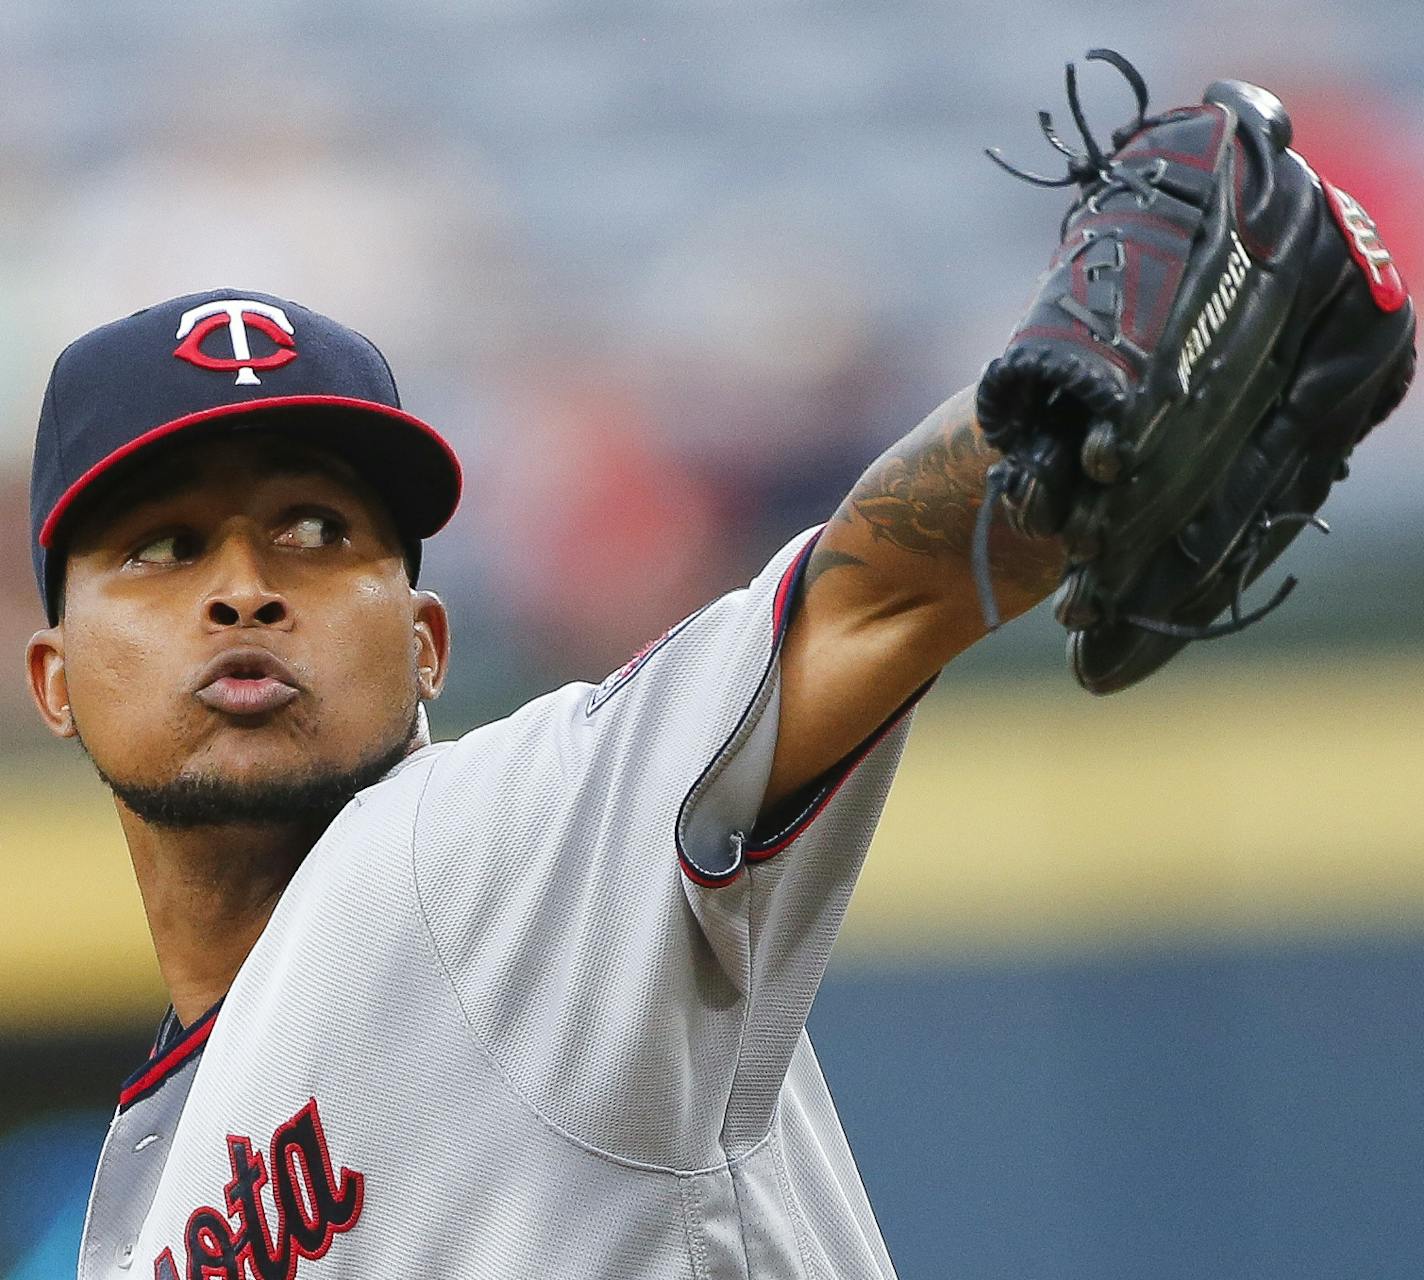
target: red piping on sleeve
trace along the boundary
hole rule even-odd
[[[708,774],[736,739],[751,709],[757,702],[776,661],[798,582],[821,533],[819,528],[793,558],[783,573],[773,599],[771,646],[762,675],[736,726],[691,788],[680,806],[674,833],[674,841],[680,866],[689,879],[704,887],[719,887],[735,880],[743,867],[741,859],[724,872],[710,872],[695,865],[684,849],[680,837],[682,820],[689,804]]]
[[[748,845],[745,851],[746,860],[757,862],[768,860],[784,850],[807,830],[861,763],[892,729],[898,725],[935,683],[937,675],[922,686],[877,730],[838,767],[833,777],[806,809],[789,826],[770,838],[769,842]]]
[[[799,580],[803,566],[809,557],[819,539],[819,531],[794,558],[783,574],[778,586],[773,605],[773,658],[787,621],[788,607],[793,594],[793,587]]]
[[[744,843],[741,857],[723,872],[711,872],[694,864],[678,839],[677,852],[683,874],[702,887],[719,888],[735,881],[747,863],[764,861],[783,851],[808,829],[860,763],[904,717],[934,684],[936,676],[925,683],[855,750],[830,771],[815,796],[789,824],[764,840]],[[776,660],[794,596],[804,568],[819,537],[819,530],[793,559],[780,579],[773,603],[773,641],[765,672],[747,708],[755,704]],[[724,755],[741,730],[745,714],[689,792],[679,811],[678,832],[680,836],[683,815],[706,775]]]

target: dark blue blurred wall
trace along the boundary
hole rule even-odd
[[[1424,938],[1239,946],[925,968],[843,968],[827,979],[810,1029],[893,1256],[903,1280],[1129,1280],[1417,1278],[1424,1268]]]

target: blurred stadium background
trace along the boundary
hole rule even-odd
[[[408,405],[449,432],[469,465],[469,497],[427,562],[456,619],[457,668],[436,727],[449,735],[568,678],[595,678],[705,598],[745,579],[784,538],[827,514],[865,462],[995,354],[1054,241],[1061,201],[1008,180],[978,154],[993,143],[1022,163],[1048,164],[1032,111],[1061,105],[1061,61],[1107,42],[1139,61],[1158,105],[1193,100],[1218,75],[1257,79],[1286,98],[1303,151],[1372,210],[1410,279],[1424,280],[1424,30],[1416,0],[1121,3],[724,0],[353,0],[334,6],[11,0],[0,9],[0,522],[0,643],[13,673],[0,687],[0,1263],[5,1280],[70,1275],[89,1175],[119,1080],[141,1056],[165,1001],[109,801],[80,758],[44,738],[24,692],[18,656],[39,619],[27,552],[27,470],[34,419],[51,360],[79,332],[168,295],[222,284],[286,294],[364,329],[390,354]],[[1424,1267],[1424,643],[1421,638],[1424,401],[1416,395],[1360,454],[1354,476],[1326,507],[1336,535],[1303,540],[1285,564],[1304,581],[1287,609],[1244,638],[1192,650],[1147,687],[1099,703],[1066,676],[1057,629],[1041,612],[956,663],[925,706],[812,1029],[897,1265],[905,1277],[1046,1278],[1418,1276]],[[1087,76],[1092,116],[1110,127],[1129,111],[1128,92],[1106,71]]]

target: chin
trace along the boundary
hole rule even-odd
[[[246,740],[216,743],[191,759],[179,770],[180,776],[191,778],[198,777],[235,785],[277,783],[312,774],[325,775],[339,773],[351,768],[355,761],[317,753],[311,744],[268,740],[254,736]]]
[[[210,732],[197,748],[175,754],[171,737],[166,743],[167,762],[147,769],[142,780],[125,770],[109,773],[95,760],[99,773],[121,802],[139,818],[159,826],[182,828],[207,826],[297,823],[307,828],[330,820],[355,794],[378,781],[406,755],[418,722],[413,716],[409,729],[342,757],[330,752],[333,733],[295,732],[290,721]],[[130,746],[121,759],[144,758],[145,753]]]

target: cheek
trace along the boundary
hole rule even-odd
[[[151,621],[145,626],[142,619],[109,618],[101,625],[66,625],[66,679],[71,705],[87,744],[102,748],[111,737],[120,749],[148,750],[148,740],[170,738],[174,722],[181,718],[180,696],[183,659],[171,634],[166,638],[153,632]]]
[[[110,622],[102,628],[84,627],[76,630],[66,629],[66,668],[72,689],[77,682],[83,690],[111,691],[120,686],[127,688],[141,687],[151,694],[161,691],[164,675],[171,663],[171,645],[165,645],[160,638],[137,625]]]
[[[414,657],[408,591],[398,592],[378,580],[363,580],[345,597],[342,607],[325,614],[318,651],[313,657],[322,670],[329,688],[340,688],[349,702],[368,706],[407,703],[414,683]]]

